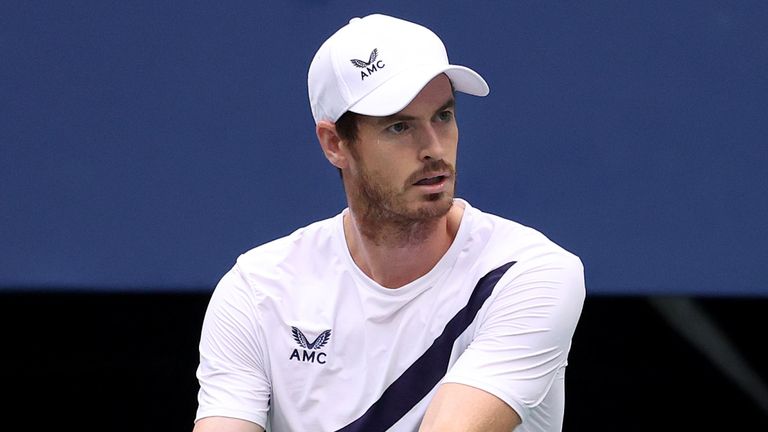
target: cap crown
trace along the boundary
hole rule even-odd
[[[308,78],[309,97],[313,116],[316,122],[326,120],[334,122],[352,106],[381,85],[404,71],[415,67],[433,65],[448,65],[448,57],[442,41],[430,30],[422,26],[396,18],[377,14],[359,18],[354,18],[330,37],[319,49],[310,66]]]

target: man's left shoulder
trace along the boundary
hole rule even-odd
[[[490,213],[479,212],[478,216],[489,229],[488,242],[485,250],[492,255],[507,257],[508,260],[518,262],[519,264],[530,263],[560,262],[564,265],[573,266],[577,268],[582,266],[581,259],[573,252],[551,238],[539,229],[501,216]]]

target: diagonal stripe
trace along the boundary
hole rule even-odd
[[[472,322],[502,276],[516,261],[512,261],[491,271],[480,279],[474,289],[467,303],[446,325],[441,335],[437,337],[427,351],[387,388],[379,399],[361,417],[336,432],[370,432],[385,431],[393,425],[425,397],[445,375],[455,340],[461,335]]]

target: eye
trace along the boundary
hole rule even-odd
[[[402,122],[398,122],[389,126],[387,129],[390,132],[396,134],[400,134],[404,132],[408,129],[408,125],[406,123]]]
[[[453,119],[454,115],[453,111],[447,110],[443,111],[438,114],[438,119],[441,121],[445,122],[449,121]]]

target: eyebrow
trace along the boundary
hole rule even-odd
[[[377,117],[376,123],[380,124],[395,121],[402,121],[413,120],[417,118],[414,116],[397,113],[391,115],[382,117]],[[434,113],[439,113],[447,109],[455,107],[455,98],[452,96],[440,107]]]

